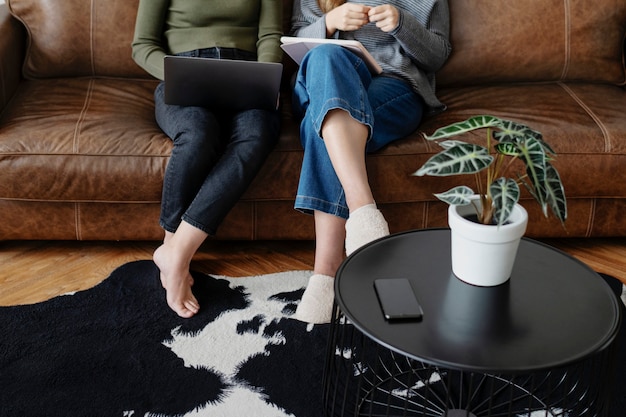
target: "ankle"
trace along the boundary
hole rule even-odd
[[[156,249],[153,254],[153,260],[158,267],[163,271],[165,270],[172,271],[177,271],[181,272],[189,269],[191,263],[191,259],[187,259],[177,247],[173,243],[171,239],[168,242],[163,244]]]
[[[366,211],[372,209],[377,209],[377,206],[375,202],[374,203],[370,203],[364,204],[359,206],[353,210],[350,211],[350,216],[352,216],[359,212]]]

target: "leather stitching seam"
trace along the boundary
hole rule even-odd
[[[604,152],[608,153],[611,152],[612,146],[609,133],[606,127],[595,113],[586,105],[582,99],[580,99],[570,87],[563,83],[558,83],[580,106],[593,120],[598,127],[601,131],[604,139]]]

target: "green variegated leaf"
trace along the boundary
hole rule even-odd
[[[517,145],[520,152],[519,157],[523,160],[526,165],[526,170],[529,186],[533,191],[532,193],[542,206],[545,204],[545,199],[543,190],[545,186],[547,161],[543,146],[539,141],[533,138],[528,138],[525,142]]]
[[[455,146],[467,143],[462,141],[456,140],[445,140],[447,141],[438,142],[438,144],[441,148],[445,149],[449,149],[454,147]]]
[[[494,132],[494,136],[498,141],[503,142],[511,141],[516,142],[523,141],[527,137],[532,137],[538,140],[542,140],[542,134],[522,124],[507,120],[500,120],[498,127],[500,129]]]
[[[496,151],[500,154],[509,156],[513,157],[517,157],[520,156],[520,152],[519,147],[514,143],[508,142],[506,143],[499,143],[495,145],[495,147]]]
[[[529,138],[539,141],[546,153],[554,154],[554,152],[548,144],[544,141],[541,133],[530,128],[522,124],[507,120],[500,120],[499,129],[493,132],[493,136],[499,143],[522,143]]]
[[[437,130],[431,135],[423,135],[428,140],[439,140],[455,136],[479,129],[483,128],[500,126],[501,120],[493,116],[485,115],[481,115],[470,118],[464,121],[452,124]]]
[[[515,205],[519,201],[520,191],[518,184],[513,179],[501,177],[494,181],[490,186],[490,192],[493,202],[495,208],[493,218],[494,222],[500,225],[504,224],[509,217]]]
[[[461,205],[467,205],[471,203],[470,197],[474,195],[474,191],[470,188],[466,186],[457,186],[443,193],[435,194],[435,197],[442,201],[454,206]]]
[[[558,172],[551,164],[547,164],[545,187],[545,201],[555,216],[563,223],[567,217],[567,206],[564,188]],[[548,214],[544,212],[544,216]]]
[[[478,172],[489,166],[493,162],[494,157],[490,155],[487,149],[481,146],[472,144],[460,143],[450,148],[445,150],[433,156],[417,171],[412,175],[421,176],[425,175],[438,176],[447,176],[459,174],[468,174]]]

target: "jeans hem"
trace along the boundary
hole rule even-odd
[[[318,199],[299,195],[297,196],[293,207],[297,210],[307,214],[312,214],[313,211],[319,211],[339,217],[347,219],[349,215],[349,209],[341,205]]]
[[[216,231],[215,229],[210,229],[202,224],[192,219],[188,216],[187,215],[183,215],[183,219],[182,220],[186,222],[192,226],[200,230],[205,233],[206,233],[210,236],[214,236]]]
[[[364,110],[357,109],[351,106],[349,102],[340,98],[333,98],[326,101],[326,103],[321,108],[319,113],[315,119],[313,119],[313,125],[319,137],[322,137],[321,131],[323,122],[326,118],[328,113],[332,110],[342,110],[349,114],[354,120],[363,125],[367,126],[369,131],[367,141],[369,142],[372,136],[373,130],[373,123],[369,114]]]
[[[176,229],[177,228],[172,228],[163,221],[161,220],[159,223],[160,227],[167,232],[171,233],[175,233]]]
[[[194,227],[209,235],[210,236],[215,236],[215,231],[211,232],[207,230],[207,228],[199,223],[194,221],[190,219],[186,216],[183,216],[183,220],[181,222],[184,221]],[[160,224],[161,228],[170,233],[175,233],[179,227],[173,228],[166,224],[162,221],[160,221]],[[180,227],[180,222],[179,224]]]

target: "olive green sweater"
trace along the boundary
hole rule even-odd
[[[282,33],[282,0],[140,0],[132,46],[132,55],[135,62],[153,76],[162,80],[164,76],[163,59],[165,55],[212,47],[236,48],[257,53],[258,60],[266,62],[281,62],[282,52],[280,48],[280,37]]]

